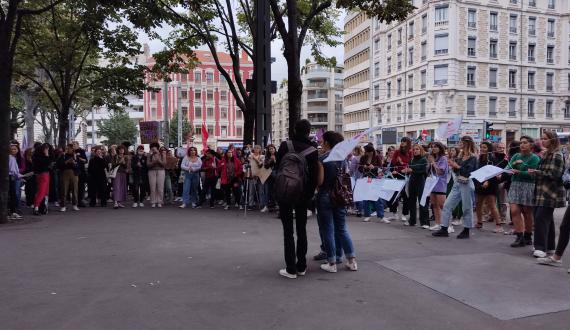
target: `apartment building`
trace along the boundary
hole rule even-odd
[[[472,135],[477,141],[481,138],[484,120],[493,122],[493,139],[507,143],[523,135],[538,137],[542,130],[567,130],[570,126],[570,1],[549,0],[415,0],[416,11],[404,22],[383,24],[374,19],[371,23],[370,42],[370,55],[371,124],[395,128],[400,136],[417,137],[425,129],[432,138],[436,127],[458,116],[463,116],[462,134]],[[345,86],[350,75],[355,73],[347,68]],[[377,134],[374,141],[381,144],[381,133]],[[454,136],[449,143],[459,138]],[[351,109],[345,102],[345,109]]]
[[[276,93],[272,95],[272,102],[271,106],[272,116],[272,127],[271,140],[273,144],[277,144],[288,139],[289,106],[288,105],[288,87],[287,80],[283,80],[278,86],[278,89]]]
[[[238,145],[242,143],[244,125],[242,112],[236,105],[235,99],[229,90],[228,84],[217,68],[214,59],[209,51],[195,50],[199,63],[196,68],[187,74],[171,74],[170,78],[181,84],[168,84],[166,96],[168,100],[168,115],[171,119],[179,107],[184,117],[188,119],[194,130],[194,144],[202,145],[202,128],[205,123],[208,134],[208,144],[212,147],[226,147],[230,144]],[[157,92],[145,91],[144,96],[144,116],[146,121],[164,121],[166,116],[163,106],[164,90],[162,81],[151,81],[152,86],[161,90]],[[243,81],[252,78],[253,70],[253,62],[244,54],[240,60],[242,69],[240,73]],[[228,53],[217,52],[218,57],[225,70],[235,79],[231,59]],[[155,60],[151,57],[146,65],[153,65]],[[180,94],[177,93],[180,87]]]
[[[371,69],[370,61],[372,57],[371,49],[372,21],[364,12],[348,12],[344,21],[344,81],[343,98],[344,116],[343,121],[345,138],[350,138],[362,132],[372,125],[372,120],[370,97],[370,67]]]

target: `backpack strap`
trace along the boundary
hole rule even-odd
[[[287,143],[288,152],[292,152],[295,153],[295,150],[293,144],[291,140],[288,140]]]
[[[304,151],[300,153],[300,156],[305,157],[312,153],[316,151],[316,149],[312,146],[308,148],[304,150]]]

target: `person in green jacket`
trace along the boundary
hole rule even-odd
[[[409,186],[410,216],[410,220],[403,225],[416,226],[416,219],[417,205],[421,199],[427,174],[428,166],[424,148],[420,145],[415,145],[413,148],[413,157],[408,168],[403,170],[405,173],[410,175]],[[419,206],[420,214],[419,216],[420,220],[420,225],[425,229],[429,229],[429,209],[427,201],[424,206]]]
[[[533,213],[535,186],[535,179],[529,174],[529,170],[536,169],[541,159],[533,153],[534,141],[530,136],[522,136],[520,139],[520,152],[514,155],[507,166],[513,173],[511,180],[511,185],[508,194],[507,199],[510,204],[511,216],[515,229],[516,240],[511,245],[511,247],[523,247],[526,245],[532,245],[533,221]]]

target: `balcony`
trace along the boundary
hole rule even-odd
[[[533,56],[528,56],[528,62],[535,62],[535,57]]]
[[[517,27],[510,27],[509,30],[510,33],[515,33],[516,35],[517,31]]]
[[[512,54],[510,56],[509,54],[509,59],[512,60],[516,61],[517,59],[516,55]]]
[[[401,70],[402,66],[402,64],[400,61],[397,66],[397,69],[400,70]]]
[[[496,25],[490,25],[489,29],[490,31],[494,31],[494,32],[498,31],[498,26]]]
[[[468,48],[468,56],[471,57],[475,57],[476,55],[476,50],[473,48]]]
[[[426,84],[424,83],[422,83],[420,87],[421,87],[422,91],[423,90],[426,88]]]
[[[428,33],[427,32],[427,27],[422,27],[422,31],[421,29],[422,34]]]
[[[495,52],[491,52],[490,54],[490,58],[493,59],[497,59],[497,53]]]
[[[467,111],[467,116],[470,117],[474,117],[476,116],[475,111]]]
[[[529,111],[528,114],[528,118],[535,118],[535,114],[534,111]]]
[[[467,86],[470,87],[475,87],[475,81],[473,80],[467,80]]]
[[[547,85],[546,87],[546,91],[548,92],[552,92],[553,90],[553,86],[551,85]]]
[[[536,30],[534,29],[529,29],[528,32],[529,36],[535,36],[536,34]]]
[[[555,37],[555,33],[552,31],[551,31],[547,33],[547,35],[549,38],[553,38]]]
[[[434,85],[445,85],[449,82],[448,81],[447,79],[442,79],[440,80],[434,80]]]
[[[412,93],[413,91],[413,87],[409,87],[408,90],[409,93]]]
[[[517,4],[518,2],[518,0],[510,0],[510,4]]]
[[[448,25],[449,23],[449,21],[447,20],[443,21],[436,21],[435,23],[435,27],[443,27]]]
[[[414,34],[410,34],[408,37],[408,40],[410,40],[414,39]]]
[[[554,64],[554,62],[553,58],[548,58],[547,61],[548,64]]]
[[[490,88],[496,88],[497,87],[497,83],[495,82],[490,82],[489,85]]]
[[[322,81],[320,82],[310,82],[305,86],[310,88],[315,87],[323,88],[328,87],[327,82]]]
[[[468,28],[470,28],[475,29],[476,27],[476,22],[468,22]]]
[[[551,112],[549,113],[550,112],[546,112],[545,117],[548,119],[552,119],[553,117]]]
[[[435,55],[443,55],[448,54],[448,49],[437,49],[439,50],[435,50]]]
[[[535,90],[535,85],[533,84],[529,84],[528,87],[529,90]]]
[[[494,117],[492,118],[497,117],[497,112],[496,111],[494,112],[489,112],[489,117]]]
[[[533,0],[529,0],[528,6],[531,7],[536,7],[536,2]]]
[[[510,118],[515,118],[516,116],[516,112],[512,112],[510,110],[508,114]]]
[[[509,88],[516,88],[516,83],[509,83]]]
[[[399,47],[402,43],[402,41],[400,38],[397,42],[397,44]]]
[[[549,2],[548,7],[548,9],[555,9],[555,4],[553,2]]]

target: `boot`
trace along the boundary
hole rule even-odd
[[[460,234],[455,238],[460,239],[468,239],[470,236],[470,232],[469,228],[464,228]]]
[[[523,237],[524,241],[524,244],[532,246],[533,245],[532,234],[532,233],[525,232]]]
[[[432,233],[432,236],[437,237],[447,237],[449,236],[448,232],[448,228],[443,226],[441,226],[441,228],[437,231]]]
[[[524,247],[525,245],[523,233],[515,233],[516,235],[516,240],[509,246],[514,247]]]

